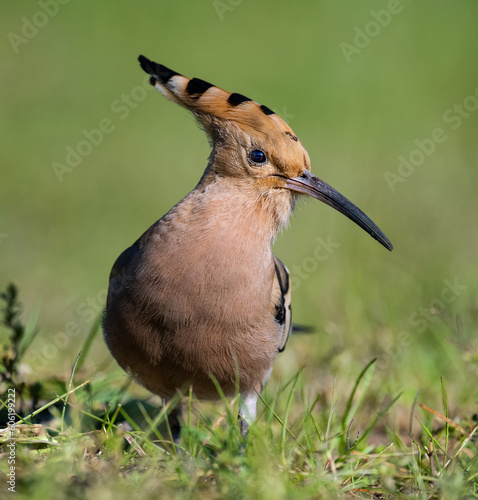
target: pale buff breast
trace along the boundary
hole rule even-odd
[[[268,232],[257,226],[258,218],[249,205],[246,210],[242,196],[231,193],[225,198],[212,190],[207,196],[187,197],[153,227],[143,241],[131,273],[129,284],[113,300],[117,303],[109,306],[111,320],[107,326],[107,342],[114,356],[124,368],[132,372],[139,382],[152,391],[163,396],[171,396],[176,390],[192,384],[196,395],[201,398],[217,398],[217,392],[210,375],[216,377],[226,395],[234,393],[236,386],[236,377],[239,377],[241,392],[260,387],[276,356],[283,335],[270,310],[271,292],[274,270]]]

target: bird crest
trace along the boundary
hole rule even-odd
[[[290,165],[298,161],[302,166],[310,164],[307,152],[289,125],[267,106],[262,105],[239,93],[231,93],[204,80],[197,78],[188,78],[162,65],[149,60],[143,56],[139,56],[139,61],[143,70],[151,76],[150,83],[162,93],[167,99],[184,107],[192,112],[214,142],[219,141],[227,135],[231,135],[231,129],[237,127],[248,135],[252,142],[267,148],[270,153],[275,150],[282,159]]]

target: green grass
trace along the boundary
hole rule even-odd
[[[87,0],[63,4],[44,26],[15,52],[7,34],[16,33],[42,9],[38,3],[11,3],[2,10],[0,55],[3,62],[0,181],[0,291],[13,281],[21,289],[22,314],[17,314],[11,288],[2,304],[12,303],[0,332],[2,373],[0,399],[7,402],[7,387],[16,386],[18,414],[24,417],[59,399],[19,428],[17,452],[18,494],[32,499],[57,498],[195,497],[214,498],[331,498],[341,495],[370,498],[377,489],[386,497],[459,498],[475,496],[476,452],[475,430],[478,397],[477,282],[478,148],[476,138],[478,111],[473,109],[478,81],[476,31],[477,2],[467,1],[453,6],[445,0],[401,1],[402,10],[348,63],[339,44],[353,44],[356,30],[362,30],[388,2],[242,1],[219,17],[214,2],[150,2],[137,7],[125,2],[114,6]],[[243,455],[232,408],[214,431],[214,425],[230,403],[205,404],[192,398],[182,454],[173,453],[163,421],[157,422],[161,436],[149,431],[151,421],[161,415],[160,402],[129,380],[110,357],[96,325],[105,301],[109,270],[117,256],[198,182],[210,151],[206,139],[189,115],[144,85],[136,57],[141,53],[186,75],[196,76],[252,98],[283,115],[309,151],[314,172],[358,205],[384,230],[396,249],[390,254],[338,213],[314,201],[300,203],[288,228],[273,247],[292,273],[294,322],[315,327],[314,334],[294,336],[277,360],[247,446]],[[115,127],[60,183],[51,167],[105,118]],[[439,127],[447,136],[414,171],[391,189],[384,174],[398,172],[399,156],[408,156]],[[117,109],[123,97],[139,96],[126,111]],[[466,103],[470,110],[460,121],[457,107]],[[7,473],[7,462],[0,460],[2,474]],[[321,241],[333,243],[328,254]],[[4,407],[0,427],[7,423]]]
[[[197,401],[192,393],[185,395],[184,424],[179,449],[172,444],[166,416],[177,399],[164,408],[156,397],[136,397],[127,390],[130,383],[118,384],[115,370],[93,371],[84,368],[94,336],[98,334],[99,324],[95,323],[68,376],[26,382],[21,369],[23,358],[38,327],[34,324],[23,325],[16,287],[10,286],[2,295],[4,328],[10,335],[2,350],[2,393],[7,395],[9,388],[16,388],[16,402],[22,413],[16,415],[16,428],[12,436],[3,430],[0,439],[2,453],[1,472],[7,474],[11,443],[15,442],[15,490],[20,498],[125,498],[138,493],[144,498],[336,498],[478,498],[478,452],[475,435],[478,428],[476,416],[466,412],[452,416],[449,405],[455,405],[456,395],[448,395],[446,379],[437,380],[434,391],[442,403],[434,410],[418,393],[410,406],[403,391],[391,394],[381,382],[376,358],[367,363],[353,381],[342,373],[333,380],[330,395],[325,391],[315,392],[306,375],[306,369],[301,369],[286,381],[269,383],[261,399],[259,415],[246,441],[241,436],[237,421],[238,399],[224,400],[214,404]],[[6,422],[6,398],[1,401],[1,415]]]

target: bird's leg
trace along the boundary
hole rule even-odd
[[[239,409],[239,415],[241,434],[244,438],[247,435],[250,425],[255,421],[257,410],[257,402],[260,394],[267,383],[272,373],[272,367],[270,367],[263,378],[262,382],[255,387],[252,392],[244,395]]]
[[[240,404],[239,411],[239,420],[242,437],[246,437],[250,426],[255,420],[256,416],[257,409],[258,393],[254,392],[245,395],[242,400]]]

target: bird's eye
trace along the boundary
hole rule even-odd
[[[250,151],[249,157],[252,162],[258,164],[263,164],[267,162],[267,157],[263,151],[258,149],[257,149]]]

